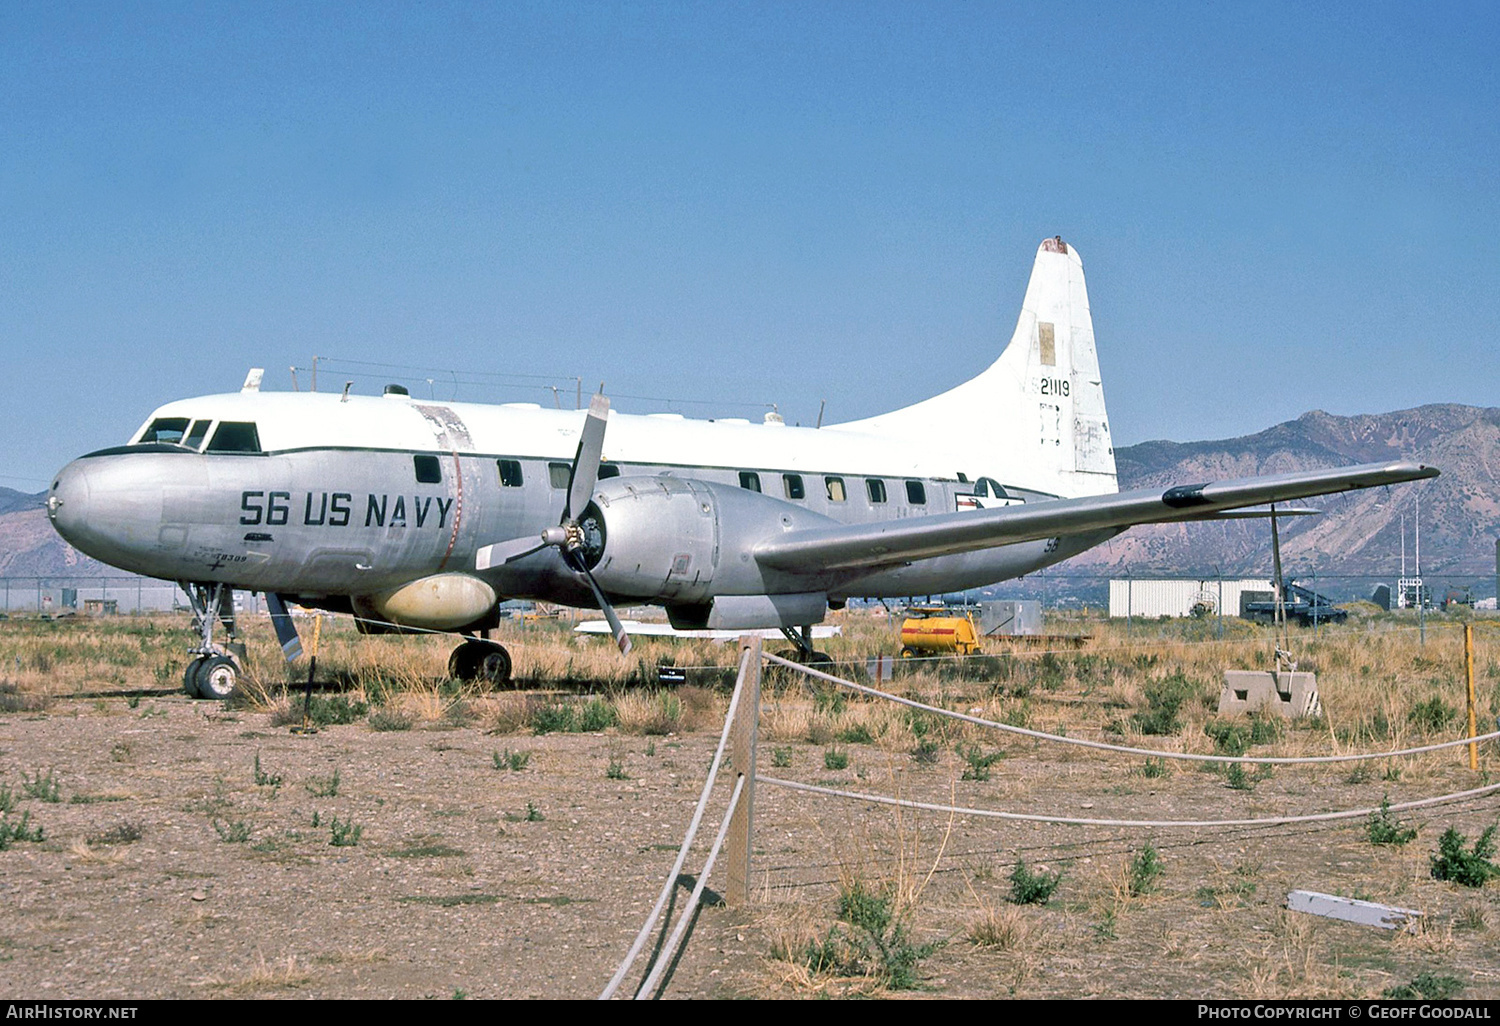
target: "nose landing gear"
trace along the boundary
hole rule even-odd
[[[183,690],[190,697],[223,701],[233,697],[239,690],[245,646],[239,639],[234,616],[233,589],[223,584],[210,585],[178,582],[189,598],[194,618],[194,629],[199,633],[199,644],[188,651],[197,656],[184,669]],[[217,645],[213,639],[215,620],[223,624],[227,637],[226,645]]]

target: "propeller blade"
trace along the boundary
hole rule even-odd
[[[520,559],[549,546],[561,546],[567,541],[568,535],[567,530],[561,526],[547,528],[540,535],[514,539],[485,546],[479,549],[476,554],[476,570],[483,570]]]
[[[280,595],[274,592],[265,592],[265,598],[275,631],[287,662],[291,663],[302,655],[302,648],[295,624],[288,612],[285,604]]]
[[[623,655],[629,654],[633,647],[631,640],[612,606],[606,598],[587,568],[575,554],[569,553],[564,556],[571,568],[583,575],[610,627],[616,643]]]
[[[476,569],[482,571],[529,555],[546,547],[548,542],[540,536],[532,536],[484,546],[477,551],[475,563]]]
[[[592,397],[571,470],[566,503],[563,514],[563,522],[575,518],[585,507],[590,500],[597,481],[609,406],[609,400],[600,393]]]

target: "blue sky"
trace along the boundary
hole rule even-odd
[[[553,401],[543,385],[604,384],[622,410],[754,417],[773,401],[791,421],[848,420],[921,399],[982,370],[1010,337],[1037,241],[1059,233],[1083,253],[1116,443],[1241,435],[1316,408],[1347,415],[1446,401],[1498,406],[1492,346],[1500,323],[1498,5],[1147,5],[868,3],[98,4],[10,1],[0,6],[0,335],[6,356],[0,419],[0,485],[38,491],[69,457],[123,440],[161,401],[237,388],[252,364],[278,389],[320,355],[320,386],[375,391],[387,379],[458,398]],[[374,368],[356,361],[458,371]]]

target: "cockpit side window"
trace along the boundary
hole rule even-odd
[[[262,452],[258,438],[257,426],[250,422],[220,422],[211,439],[206,451],[212,453],[258,454]]]
[[[193,421],[186,435],[182,440],[181,444],[192,449],[199,449],[212,421],[205,419]]]
[[[138,444],[155,443],[164,443],[175,444],[180,443],[187,430],[189,422],[188,418],[173,417],[169,418],[155,418],[138,439]]]

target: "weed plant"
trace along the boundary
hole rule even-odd
[[[1063,875],[1061,870],[1049,874],[1045,869],[1035,873],[1028,868],[1023,860],[1019,859],[1010,876],[1011,888],[1011,902],[1020,905],[1034,904],[1043,906],[1049,901],[1061,882]]]
[[[935,950],[936,944],[918,945],[913,943],[906,917],[899,912],[895,896],[890,889],[876,890],[858,879],[840,888],[838,919],[855,929],[848,941],[868,967],[867,974],[875,975],[887,987],[894,990],[910,990],[920,986],[920,962]]]
[[[850,760],[848,754],[835,746],[825,750],[823,762],[826,770],[837,771],[846,769],[849,765]]]
[[[540,707],[532,714],[531,724],[534,734],[541,735],[556,732],[589,733],[602,731],[616,724],[617,716],[614,706],[603,698],[593,698],[581,706],[570,703],[558,703]]]
[[[1130,896],[1138,897],[1150,894],[1156,890],[1160,877],[1165,873],[1165,868],[1156,849],[1149,842],[1132,860],[1128,868],[1127,887]]]
[[[1382,997],[1397,1000],[1422,1000],[1435,1001],[1448,1000],[1457,996],[1463,990],[1464,984],[1455,977],[1435,974],[1425,971],[1416,976],[1410,983],[1386,988],[1382,993]]]
[[[1406,827],[1390,812],[1388,796],[1384,796],[1379,811],[1370,814],[1366,826],[1368,840],[1374,845],[1399,847],[1408,843],[1417,836],[1417,827]]]
[[[1147,706],[1146,710],[1134,714],[1131,718],[1132,723],[1140,733],[1148,735],[1169,735],[1178,733],[1182,728],[1181,713],[1185,704],[1192,700],[1201,700],[1204,696],[1204,689],[1202,684],[1179,670],[1164,677],[1148,682],[1144,689]]]
[[[274,789],[281,786],[283,779],[281,775],[268,773],[263,770],[259,752],[257,752],[254,759],[254,768],[253,775],[254,783],[258,786],[270,787]]]
[[[45,775],[39,770],[32,777],[22,770],[22,785],[24,793],[29,797],[48,803],[60,803],[61,799],[59,783],[55,771],[49,769]]]
[[[336,847],[350,847],[358,845],[363,831],[363,827],[351,821],[341,822],[336,815],[330,822],[330,845]]]
[[[304,786],[308,793],[314,797],[324,798],[337,796],[341,784],[340,771],[336,768],[330,777],[314,777],[307,781]]]
[[[8,817],[0,817],[0,851],[8,850],[16,841],[39,843],[44,839],[43,829],[40,825],[30,826],[29,812],[23,812],[19,819],[13,821]]]
[[[940,750],[938,742],[931,739],[921,739],[910,749],[910,755],[914,762],[923,765],[931,765],[937,763]]]
[[[372,730],[379,732],[397,732],[411,730],[415,724],[415,717],[405,710],[396,708],[390,705],[381,705],[372,710],[368,716],[367,723]]]
[[[1142,775],[1149,779],[1165,778],[1170,772],[1168,760],[1164,758],[1147,757],[1141,771]]]
[[[1001,751],[984,754],[978,745],[971,745],[966,747],[960,746],[958,753],[966,762],[966,767],[962,775],[962,780],[987,781],[991,778],[991,765],[1004,757],[1005,752]]]
[[[221,840],[227,843],[244,843],[251,837],[251,828],[242,820],[225,822],[215,818],[210,821]]]
[[[1457,709],[1447,704],[1439,695],[1432,695],[1427,700],[1413,704],[1407,717],[1409,723],[1420,732],[1431,734],[1444,730],[1457,716]]]
[[[524,770],[529,763],[531,753],[527,751],[513,751],[508,748],[501,752],[492,752],[492,761],[494,768],[498,770],[508,770],[516,772]]]
[[[1430,856],[1430,871],[1433,878],[1476,888],[1481,887],[1489,880],[1500,876],[1500,867],[1489,861],[1496,851],[1496,826],[1492,825],[1484,830],[1471,849],[1465,847],[1467,838],[1455,828],[1449,827],[1440,838],[1438,854]]]

